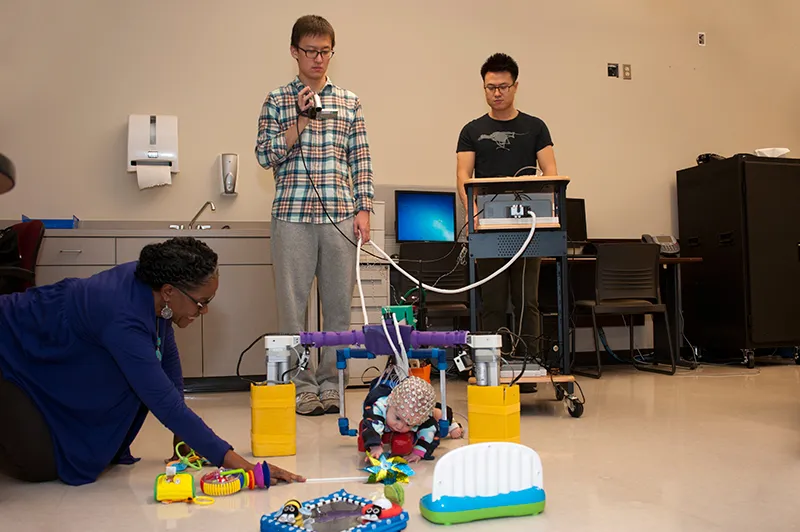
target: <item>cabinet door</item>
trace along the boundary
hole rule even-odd
[[[278,323],[273,269],[272,265],[220,265],[220,287],[203,320],[203,377],[235,376],[237,363],[240,353],[258,337],[266,333],[276,331]],[[264,343],[261,339],[245,354],[241,364],[240,375],[266,375]]]
[[[203,376],[203,339],[202,320],[196,320],[194,323],[183,329],[173,326],[176,342],[180,356],[183,378],[198,378]]]
[[[38,265],[36,268],[36,286],[43,286],[55,283],[67,278],[88,278],[95,274],[109,269],[114,266],[92,265],[75,265],[53,266],[44,266]]]

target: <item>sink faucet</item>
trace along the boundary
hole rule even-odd
[[[214,203],[210,201],[206,201],[204,204],[195,215],[189,223],[188,229],[192,229],[195,228],[195,222],[200,216],[204,211],[206,207],[210,207],[212,212],[216,210]]]

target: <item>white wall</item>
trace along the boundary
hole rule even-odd
[[[765,146],[786,146],[800,153],[797,119],[799,69],[796,59],[800,3],[774,0],[628,0],[488,3],[469,0],[382,2],[354,1],[285,3],[256,0],[140,0],[127,2],[103,0],[6,0],[0,4],[0,150],[15,161],[20,175],[17,189],[0,198],[0,218],[78,216],[83,219],[187,220],[206,199],[217,200],[219,220],[268,220],[273,192],[272,175],[258,166],[253,153],[259,110],[267,91],[292,79],[295,69],[288,51],[291,24],[303,13],[326,15],[337,31],[337,46],[330,73],[333,81],[357,92],[363,98],[378,185],[450,187],[454,183],[455,145],[461,125],[485,111],[479,69],[484,58],[499,50],[515,56],[521,67],[518,107],[547,121],[554,137],[560,173],[571,176],[570,195],[587,198],[589,234],[595,237],[637,237],[643,232],[675,232],[674,171],[693,164],[698,152],[730,154]],[[125,172],[127,115],[134,113],[176,114],[180,121],[181,171],[170,188],[139,191],[134,176]],[[229,151],[241,153],[240,196],[220,202],[215,172],[218,154]],[[606,77],[607,62],[632,63],[633,81]],[[697,31],[707,31],[708,47],[696,46]]]

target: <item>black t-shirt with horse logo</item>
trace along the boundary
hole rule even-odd
[[[534,175],[537,164],[537,153],[542,149],[553,144],[550,133],[545,123],[539,118],[520,112],[514,119],[503,121],[494,119],[486,114],[466,124],[460,134],[457,147],[457,152],[475,151],[475,159],[474,178],[514,176],[521,169],[527,166],[533,167],[520,172],[519,175]]]

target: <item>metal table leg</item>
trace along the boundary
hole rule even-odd
[[[683,351],[683,331],[681,311],[680,282],[680,266],[676,264],[666,264],[661,266],[661,271],[659,276],[663,302],[666,306],[672,340],[675,351],[677,366],[696,370],[697,364],[693,361],[686,360],[682,357]],[[660,325],[654,323],[654,349],[659,360],[668,360],[668,355],[659,358],[660,353],[667,353],[668,345],[664,330]]]

